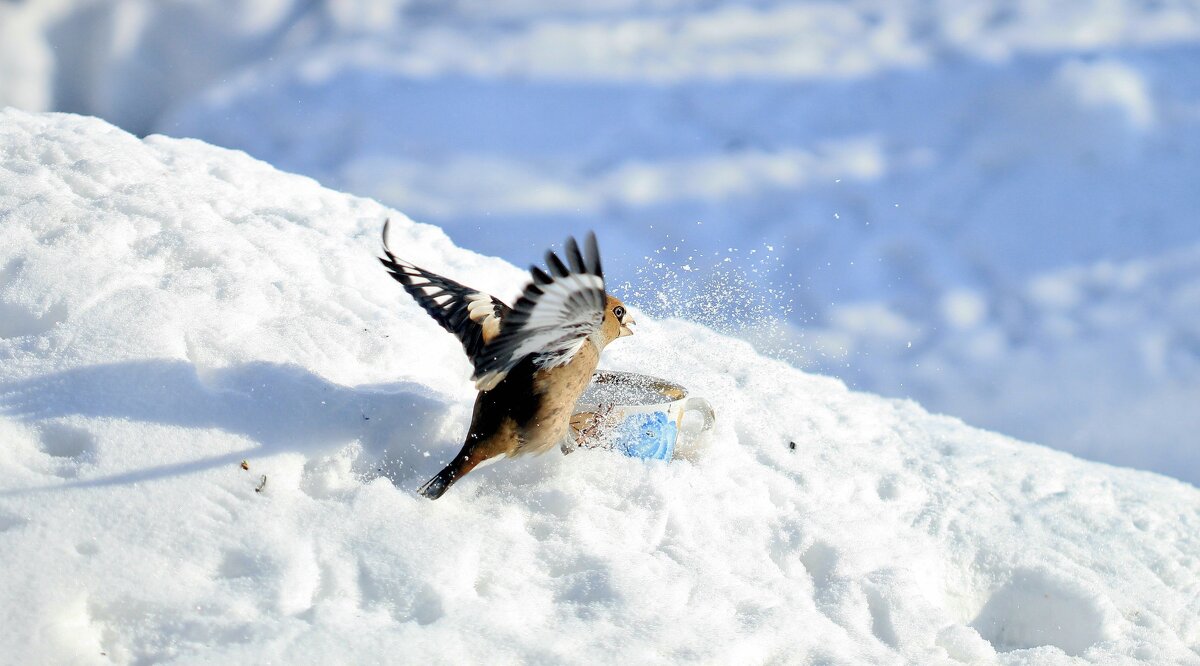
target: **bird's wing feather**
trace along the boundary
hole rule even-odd
[[[379,259],[389,272],[432,318],[459,339],[472,363],[478,366],[487,345],[499,336],[502,322],[512,311],[506,304],[487,294],[425,270],[395,256],[387,246],[388,223],[385,223],[383,235],[385,257]]]
[[[486,346],[483,354],[477,357],[474,379],[479,390],[488,390],[501,380],[510,369],[527,356],[534,355],[534,364],[542,368],[560,366],[570,361],[590,336],[598,331],[602,325],[606,298],[602,269],[594,233],[588,235],[583,253],[574,239],[568,239],[565,248],[568,265],[551,251],[546,256],[549,273],[535,267],[531,268],[532,279],[510,312],[506,314],[499,335]]]

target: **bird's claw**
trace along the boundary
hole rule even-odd
[[[581,422],[587,424],[579,428],[573,428],[576,447],[583,448],[597,448],[601,444],[593,443],[598,434],[610,424],[606,423],[610,418],[615,407],[614,403],[600,404],[595,412],[580,414],[583,418]]]

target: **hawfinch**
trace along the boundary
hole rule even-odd
[[[384,267],[440,325],[459,339],[474,368],[473,380],[478,391],[470,427],[461,450],[449,464],[417,491],[424,496],[436,500],[455,482],[485,460],[497,457],[542,453],[558,446],[567,434],[574,405],[590,381],[602,350],[612,341],[631,334],[634,322],[621,301],[606,292],[595,234],[588,234],[583,253],[572,237],[565,243],[566,264],[552,250],[546,253],[547,272],[531,266],[532,279],[512,308],[494,297],[425,270],[396,257],[387,246],[388,224],[383,229]]]

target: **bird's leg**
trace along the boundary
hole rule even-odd
[[[583,445],[585,437],[583,432],[590,420],[594,416],[594,412],[580,412],[572,416],[568,424],[568,435],[561,440],[560,447],[562,453],[566,455]]]
[[[596,411],[587,415],[583,427],[576,429],[575,439],[578,446],[585,448],[595,448],[596,444],[587,443],[598,435],[601,428],[611,415],[614,408],[614,404],[601,404]]]

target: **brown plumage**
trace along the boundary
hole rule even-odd
[[[396,258],[387,246],[388,224],[384,224],[384,266],[437,322],[457,336],[475,367],[474,378],[478,392],[466,441],[455,459],[417,491],[436,500],[456,481],[484,461],[503,455],[511,457],[551,450],[566,437],[574,405],[589,383],[602,351],[612,340],[632,334],[633,320],[620,300],[606,293],[595,236],[590,233],[583,252],[572,237],[565,245],[566,264],[553,251],[545,254],[549,271],[531,267],[532,280],[512,308],[493,297]]]

